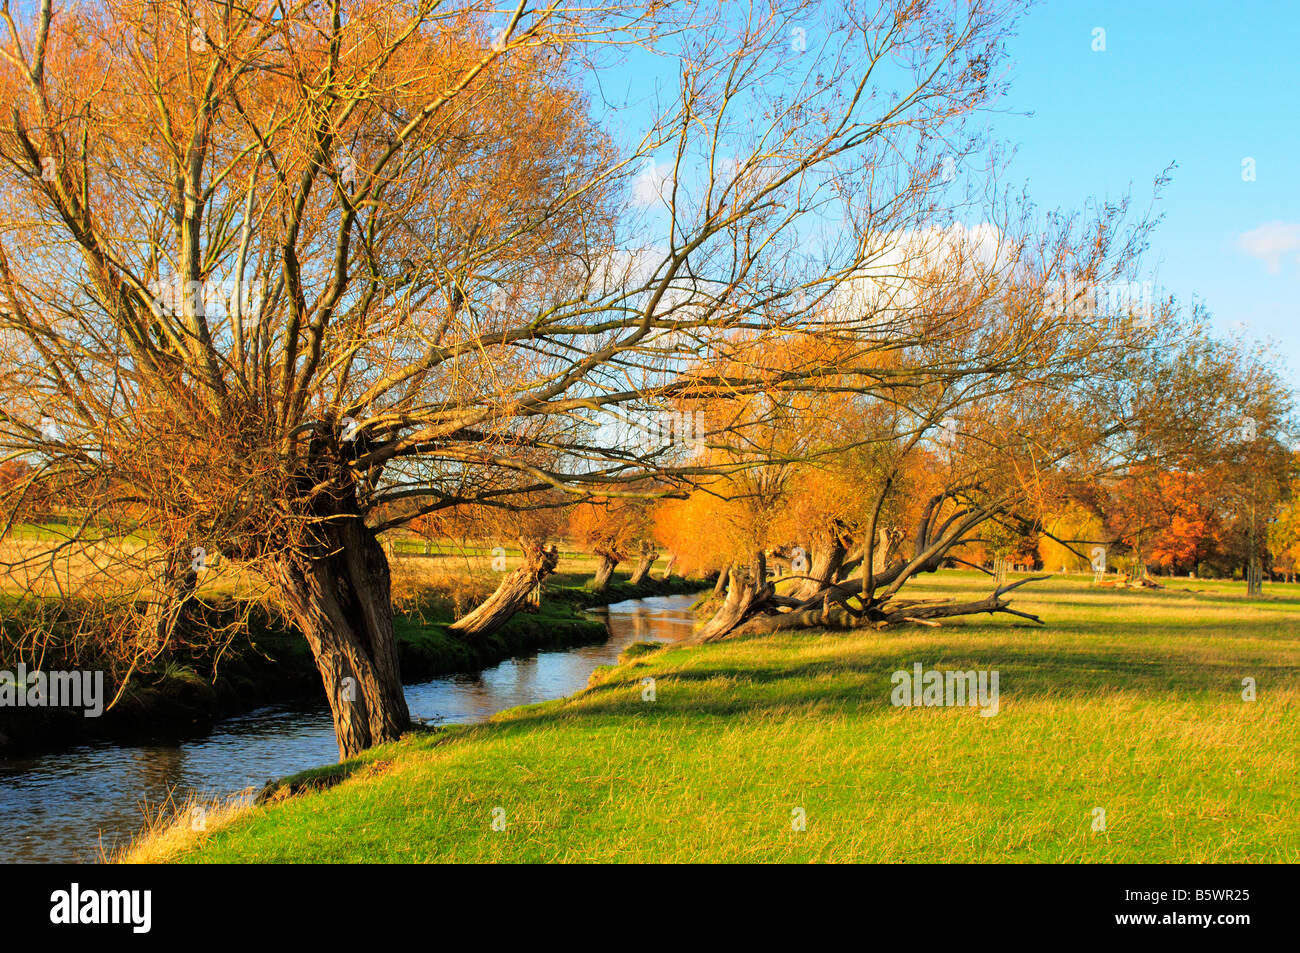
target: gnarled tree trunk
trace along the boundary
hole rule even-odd
[[[944,492],[933,497],[921,515],[911,556],[900,559],[895,556],[904,535],[897,529],[881,529],[855,556],[842,561],[836,578],[826,579],[808,595],[806,586],[791,594],[778,593],[765,579],[762,553],[757,554],[754,564],[743,574],[731,569],[729,595],[720,610],[694,635],[694,641],[715,641],[729,635],[814,627],[849,628],[866,625],[883,626],[907,622],[934,625],[936,619],[979,613],[1005,613],[1040,622],[1036,616],[1009,608],[1003,595],[1040,577],[997,586],[989,597],[973,602],[898,599],[901,588],[919,573],[937,572],[946,555],[993,515],[995,510],[956,500]],[[859,565],[859,575],[848,577],[849,567]],[[944,510],[945,499],[956,504]]]
[[[588,586],[592,591],[601,592],[605,590],[619,561],[613,554],[604,551],[595,553],[600,558],[596,571]]]
[[[827,533],[812,546],[811,560],[805,574],[811,578],[802,580],[793,590],[791,594],[796,598],[805,599],[810,598],[823,590],[838,578],[848,551],[836,534]]]
[[[640,584],[647,576],[658,555],[651,543],[644,541],[641,545],[637,564],[629,582],[634,585]]]
[[[559,557],[558,549],[553,545],[544,548],[539,543],[520,540],[525,563],[507,575],[493,594],[478,607],[449,627],[451,631],[471,636],[482,637],[494,632],[518,611],[528,601],[535,598],[543,579],[555,571]]]
[[[712,594],[713,598],[721,598],[727,590],[728,583],[731,566],[727,564],[719,573],[715,581]]]
[[[750,567],[732,567],[727,574],[728,580],[727,597],[723,605],[711,619],[695,632],[690,641],[697,642],[709,642],[724,638],[753,613],[771,592],[766,580],[766,559],[763,552],[759,551],[753,555]]]
[[[675,555],[671,553],[662,571],[661,580],[666,581],[671,578],[672,568],[675,561]]]
[[[356,514],[343,514],[311,528],[317,537],[307,552],[284,558],[277,565],[276,585],[284,604],[306,638],[315,658],[331,709],[341,759],[349,758],[373,745],[395,740],[411,725],[401,681],[393,630],[390,575],[387,557],[373,531]]]

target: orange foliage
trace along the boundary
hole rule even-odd
[[[1218,504],[1219,488],[1211,477],[1203,473],[1137,470],[1121,482],[1116,493],[1112,521],[1121,538],[1139,550],[1143,557],[1168,570],[1176,572],[1193,568],[1216,549],[1222,541],[1223,529]]]
[[[649,508],[645,501],[628,498],[598,498],[575,506],[569,511],[568,532],[573,543],[580,548],[597,555],[606,556],[616,561],[622,561],[633,555],[639,542],[649,534]]]

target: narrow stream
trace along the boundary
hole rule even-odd
[[[95,743],[34,757],[0,759],[0,862],[90,862],[139,831],[142,821],[141,804],[160,804],[173,789],[180,799],[194,792],[206,797],[231,794],[304,769],[335,762],[338,756],[328,710],[323,705],[306,708],[268,706],[222,722],[206,738],[178,743],[137,746]],[[509,660],[475,674],[445,676],[405,687],[412,717],[441,724],[479,722],[504,709],[568,695],[584,688],[594,667],[614,662],[624,647],[637,640],[672,641],[689,635],[694,620],[688,609],[695,595],[673,595],[626,601],[595,611],[605,616],[611,637],[604,643]]]

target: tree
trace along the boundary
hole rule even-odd
[[[729,514],[719,511],[718,499],[707,490],[717,479],[699,482],[695,490],[684,497],[662,498],[652,507],[653,536],[658,543],[674,554],[676,568],[684,574],[693,574],[705,577],[723,577],[735,547],[729,535],[733,527]]]
[[[1300,476],[1292,476],[1286,501],[1279,507],[1268,527],[1268,545],[1275,571],[1283,572],[1292,579],[1300,568]]]
[[[569,518],[568,529],[571,537],[579,547],[596,555],[599,561],[597,570],[589,586],[594,591],[604,591],[616,566],[638,551],[646,540],[649,532],[649,507],[645,501],[625,498],[606,499],[596,498],[573,507]]]
[[[978,538],[980,528],[997,522],[1024,536],[1040,531],[1045,500],[1054,497],[1053,485],[1095,470],[1098,456],[1109,447],[1119,454],[1121,437],[1142,432],[1146,418],[1113,404],[1116,390],[1139,380],[1183,332],[1171,311],[1157,330],[1158,344],[1138,315],[1119,309],[1103,313],[1051,302],[1052,283],[1063,273],[1095,276],[1129,263],[1123,247],[1111,251],[1104,237],[1114,224],[1097,224],[1082,237],[1041,227],[1016,234],[1006,228],[990,233],[947,233],[936,237],[893,295],[879,338],[859,337],[852,356],[869,340],[880,360],[870,380],[861,380],[851,366],[840,372],[855,394],[842,412],[827,415],[825,401],[756,401],[727,452],[750,486],[764,479],[772,497],[757,508],[768,513],[799,472],[831,468],[843,445],[862,448],[850,506],[834,502],[834,493],[817,504],[859,545],[861,554],[795,592],[781,591],[782,577],[769,584],[759,550],[746,568],[732,568],[728,602],[699,635],[705,641],[738,632],[817,625],[893,624],[981,612],[1017,612],[1001,597],[1019,582],[976,602],[920,603],[901,594],[917,573],[932,572]],[[924,326],[923,339],[900,346],[897,327]],[[767,350],[764,357],[778,366],[799,354]],[[750,520],[756,545],[767,529]],[[735,497],[758,498],[754,489]]]
[[[236,557],[266,574],[313,649],[331,704],[343,755],[396,736],[408,723],[392,635],[387,561],[366,513],[403,493],[393,463],[433,437],[432,419],[457,419],[456,432],[493,416],[455,413],[460,396],[474,403],[483,375],[459,364],[468,326],[494,338],[501,320],[475,316],[470,297],[555,271],[555,257],[579,253],[597,232],[608,187],[589,183],[582,202],[553,199],[567,177],[589,173],[605,148],[539,45],[540,30],[524,30],[510,57],[490,46],[482,16],[359,4],[278,12],[276,6],[112,4],[54,13],[48,3],[26,31],[11,20],[3,85],[15,109],[2,146],[11,174],[5,189],[20,217],[34,222],[31,242],[0,252],[6,332],[20,342],[6,374],[22,412],[8,416],[12,449],[34,455],[44,473],[97,475],[101,493],[87,501],[93,513],[138,509],[155,536],[153,576],[171,577],[193,547]],[[488,275],[476,263],[494,251],[500,270]],[[170,596],[185,599],[194,588],[189,574]],[[500,378],[520,372],[519,362],[499,362]],[[135,43],[116,42],[124,27]]]
[[[1142,372],[1148,379],[1136,405],[1146,424],[1124,450],[1124,455],[1100,491],[1112,531],[1131,548],[1136,566],[1144,567],[1157,546],[1159,562],[1182,570],[1202,561],[1229,575],[1238,566],[1248,576],[1250,561],[1260,559],[1266,520],[1285,496],[1295,434],[1291,393],[1279,378],[1275,361],[1267,351],[1216,340],[1201,332]]]
[[[1049,506],[1043,518],[1043,532],[1039,541],[1039,557],[1045,570],[1067,572],[1093,571],[1091,553],[1094,546],[1107,544],[1111,538],[1104,530],[1101,518],[1087,502],[1067,496],[1060,503]]]
[[[895,235],[945,217],[947,164],[976,151],[964,121],[1001,90],[992,78],[1014,7],[994,2],[818,5],[781,1],[750,12],[626,5],[495,9],[487,4],[342,2],[306,5],[108,1],[5,20],[0,81],[9,110],[1,137],[0,271],[4,453],[85,490],[85,511],[149,539],[114,551],[175,601],[193,597],[180,557],[200,549],[267,579],[306,637],[318,664],[344,757],[397,736],[408,724],[392,633],[388,563],[378,535],[422,515],[469,504],[498,506],[554,487],[579,500],[680,469],[672,446],[635,449],[608,435],[615,411],[651,415],[690,399],[864,387],[881,352],[881,312],[820,309]],[[630,47],[666,56],[677,92],[639,135],[618,137],[620,104],[593,105],[584,79]],[[774,373],[749,358],[794,332],[843,340],[835,368],[815,359]],[[896,325],[903,346],[922,347],[929,329]],[[824,40],[790,55],[793,26]],[[726,374],[687,372],[700,359]]]
[[[1136,468],[1116,484],[1111,515],[1114,534],[1132,549],[1137,566],[1144,569],[1149,561],[1173,573],[1191,571],[1216,550],[1222,531],[1219,520],[1221,493],[1206,474],[1167,470],[1154,472],[1148,468]]]

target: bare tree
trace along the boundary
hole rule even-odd
[[[81,487],[86,516],[135,526],[109,562],[149,564],[145,579],[198,548],[267,579],[312,646],[344,756],[398,736],[408,723],[393,640],[388,562],[378,535],[416,517],[467,504],[494,505],[552,488],[577,499],[631,492],[646,479],[693,480],[710,468],[675,437],[629,442],[619,427],[711,400],[871,389],[894,398],[951,357],[926,342],[954,339],[896,300],[852,301],[849,289],[920,254],[905,236],[949,225],[978,206],[948,180],[953,165],[979,175],[967,118],[1000,91],[1001,42],[1017,5],[988,1],[690,6],[520,4],[504,14],[477,2],[186,3],[115,0],[57,10],[49,0],[26,21],[5,7],[0,82],[10,109],[1,137],[0,326],[4,341],[2,450],[33,465],[33,484],[58,478]],[[659,68],[648,96],[612,102],[590,78],[630,52]],[[1041,281],[1070,249],[1082,250],[1074,272],[1094,280],[1114,254],[1108,226],[1051,241]],[[1036,328],[984,338],[962,359],[991,377],[1006,363],[1029,366]],[[762,356],[795,335],[836,345],[824,356],[776,366]],[[84,550],[90,539],[77,531],[65,546]]]
[[[731,569],[727,600],[695,636],[706,642],[736,634],[824,626],[843,628],[920,623],[978,613],[1004,613],[1040,622],[1037,617],[1010,607],[1008,593],[1036,579],[997,580],[987,597],[973,601],[910,598],[904,587],[918,575],[961,560],[958,552],[990,535],[1036,533],[1050,537],[1044,516],[1087,486],[1097,495],[1125,475],[1155,467],[1180,469],[1240,455],[1239,422],[1250,420],[1252,444],[1276,447],[1291,434],[1289,402],[1274,373],[1208,337],[1199,317],[1185,318],[1171,301],[1146,314],[1123,308],[1105,312],[1026,300],[1023,314],[1000,292],[991,293],[998,307],[978,307],[997,328],[1027,322],[1035,329],[1017,344],[1029,360],[1000,366],[964,360],[959,354],[907,366],[924,373],[924,384],[901,390],[867,386],[828,415],[825,400],[755,417],[737,432],[753,431],[745,444],[735,443],[726,453],[742,466],[733,499],[754,498],[755,470],[779,485],[759,506],[766,512],[789,510],[811,527],[812,557],[788,572],[768,579],[762,548],[789,531],[790,523],[762,528],[744,540],[752,556]],[[779,440],[786,451],[780,460],[769,445],[749,460],[745,451],[765,439]],[[979,326],[966,324],[959,348],[982,336]]]

